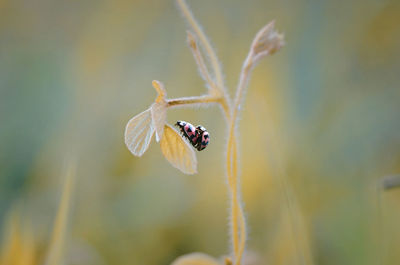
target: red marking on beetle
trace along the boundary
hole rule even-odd
[[[178,121],[175,125],[180,128],[183,137],[187,138],[192,145],[193,146],[199,151],[200,151],[206,148],[209,142],[209,134],[208,132],[203,126],[199,125],[196,127],[189,123],[184,121]]]

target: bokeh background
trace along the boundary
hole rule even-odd
[[[165,84],[169,98],[203,94],[205,90],[186,42],[186,24],[172,0],[126,1],[122,0],[102,1],[1,0],[0,5],[0,197],[1,255],[5,255],[13,243],[30,241],[34,264],[43,264],[50,245],[55,217],[58,211],[64,179],[65,163],[72,156],[77,165],[65,241],[64,264],[76,265],[107,264],[166,265],[182,254],[198,251],[217,257],[229,253],[228,202],[224,171],[225,125],[219,108],[169,110],[169,124],[179,119],[205,125],[212,137],[210,147],[198,154],[198,175],[188,176],[173,168],[163,157],[155,140],[142,158],[133,157],[124,144],[124,128],[130,118],[149,107],[156,95],[150,81],[157,79]],[[353,265],[400,264],[399,244],[400,240],[400,190],[381,191],[381,181],[384,176],[400,173],[400,2],[385,0],[278,1],[270,0],[189,0],[189,4],[211,40],[223,65],[227,86],[233,95],[240,69],[254,35],[264,25],[275,18],[277,28],[285,34],[287,45],[278,53],[262,61],[254,71],[240,121],[242,189],[249,229],[248,264],[268,265],[283,264]],[[17,239],[7,236],[12,228],[21,230]],[[15,255],[28,255],[21,247]]]

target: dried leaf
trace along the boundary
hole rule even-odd
[[[217,260],[205,254],[201,253],[192,253],[180,257],[175,260],[171,265],[222,265]]]
[[[270,55],[276,52],[283,47],[284,43],[284,38],[283,34],[279,34],[274,27],[275,25],[274,20],[261,29],[256,35],[251,46],[254,58],[255,61],[266,55]]]
[[[137,156],[142,156],[144,152],[148,149],[154,130],[152,121],[150,108],[132,118],[127,124],[125,132],[125,143],[130,151]]]
[[[190,145],[169,125],[165,125],[164,129],[164,133],[162,138],[160,142],[161,149],[163,154],[168,161],[175,167],[179,169],[186,174],[193,174],[197,172],[197,159],[194,151]]]
[[[163,135],[164,128],[165,122],[166,124],[167,110],[167,104],[164,100],[164,102],[157,102],[152,105],[151,110],[152,122],[156,132],[156,141],[159,142]]]

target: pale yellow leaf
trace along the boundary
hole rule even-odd
[[[127,124],[125,131],[125,143],[130,151],[137,156],[141,156],[148,149],[154,130],[152,121],[150,108],[132,118]]]
[[[155,102],[165,102],[166,95],[166,91],[163,84],[159,81],[155,80],[153,80],[152,83],[153,86],[156,90],[158,94],[157,98],[156,98]]]
[[[213,258],[208,255],[201,253],[190,253],[192,254],[187,254],[180,257],[175,260],[171,265],[222,265],[217,260]]]
[[[166,124],[167,110],[167,103],[162,101],[161,102],[157,102],[152,105],[151,110],[151,114],[152,118],[153,126],[155,129],[156,137],[156,141],[159,142],[163,135],[164,128],[165,122]]]
[[[168,161],[175,167],[179,169],[186,174],[193,174],[197,172],[197,159],[194,151],[192,147],[183,139],[181,135],[177,132],[169,125],[165,125],[164,129],[164,133],[162,138],[160,142],[161,149],[163,154]]]

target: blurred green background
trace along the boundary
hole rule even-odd
[[[198,175],[188,176],[173,168],[163,157],[155,140],[141,159],[131,155],[124,143],[124,128],[130,118],[149,107],[156,95],[150,81],[157,79],[164,83],[170,98],[199,95],[206,91],[186,42],[186,24],[172,0],[126,1],[122,0],[100,1],[1,0],[0,5],[0,213],[1,237],[7,232],[6,219],[17,207],[25,220],[30,220],[34,240],[39,252],[38,265],[47,247],[60,197],[64,162],[71,154],[78,162],[72,211],[70,215],[65,265],[117,264],[150,265],[168,264],[182,254],[199,251],[218,257],[229,252],[228,211],[224,161],[226,134],[224,120],[218,108],[169,110],[168,122],[173,124],[178,119],[204,125],[211,134],[211,145],[198,155]],[[190,1],[189,4],[211,40],[222,63],[230,93],[234,92],[241,66],[255,33],[268,22],[275,19],[277,29],[285,34],[286,46],[277,54],[262,61],[254,71],[240,121],[242,189],[249,229],[248,251],[258,265],[293,264],[347,265],[400,264],[400,229],[400,189],[384,192],[379,190],[381,177],[400,172],[400,1],[379,0],[328,1],[218,0]]]

